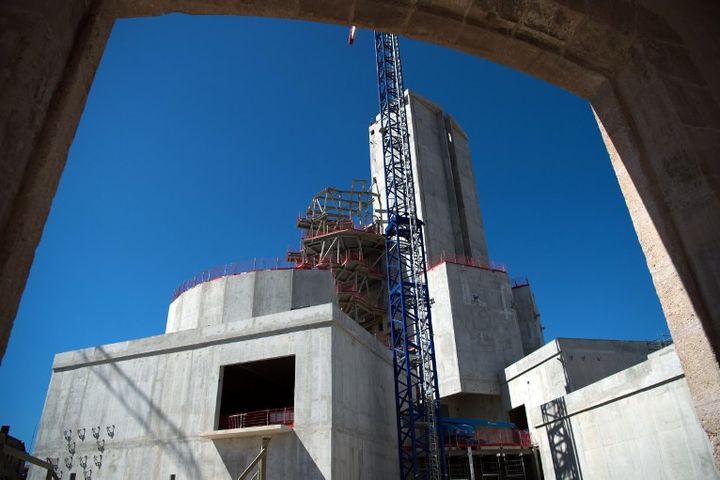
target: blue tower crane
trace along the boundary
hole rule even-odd
[[[429,295],[427,284],[427,271],[422,222],[417,215],[414,179],[409,141],[404,88],[398,38],[393,34],[374,32],[379,92],[382,147],[384,165],[387,220],[385,235],[387,262],[388,310],[394,371],[401,480],[439,480],[446,477],[443,439],[439,427],[439,397]],[[354,26],[350,38],[351,43],[354,36]]]

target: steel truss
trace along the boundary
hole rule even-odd
[[[335,282],[338,302],[341,309],[370,332],[381,337],[385,335],[386,295],[384,287],[384,257],[385,241],[380,232],[380,222],[373,212],[373,203],[377,195],[368,191],[367,182],[355,180],[350,190],[342,190],[330,187],[326,188],[314,196],[305,213],[298,218],[297,226],[304,231],[300,251],[288,253],[288,260],[295,263],[297,268],[323,269],[331,271]]]
[[[406,112],[406,106],[398,40],[395,35],[375,32],[375,43],[380,105],[380,115],[386,192],[387,222],[385,234],[387,265],[388,310],[393,356],[401,480],[437,479],[446,478],[444,452],[442,437],[438,431],[439,399],[427,277],[426,262],[421,220],[417,216]]]

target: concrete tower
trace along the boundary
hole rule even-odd
[[[535,349],[543,344],[540,327],[520,329],[512,287],[504,267],[493,266],[489,259],[467,135],[455,120],[437,105],[408,90],[406,94],[408,124],[414,174],[416,200],[420,218],[423,222],[428,265],[428,280],[430,295],[433,301],[433,321],[439,384],[445,415],[502,419],[507,415],[501,404],[501,391],[498,375],[505,367],[524,356],[524,345],[532,345]],[[377,120],[369,128],[372,179],[377,185],[381,204],[385,201],[383,160],[380,126]],[[537,322],[538,316],[524,315],[533,321]],[[535,338],[523,339],[526,332]]]
[[[470,257],[486,264],[488,260],[488,254],[467,136],[454,119],[435,104],[413,92],[408,92],[407,115],[419,218],[425,222],[425,246],[429,262],[435,262],[444,254],[451,257]],[[369,128],[372,176],[380,193],[381,204],[385,202],[382,148],[379,124],[376,120]]]

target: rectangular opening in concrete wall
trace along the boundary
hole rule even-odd
[[[528,424],[526,412],[525,405],[521,405],[515,408],[514,408],[509,411],[509,418],[511,422],[515,424],[517,428],[522,429],[528,429]]]
[[[219,412],[217,429],[249,428],[270,425],[293,425],[294,418],[295,356],[289,356],[264,360],[223,366],[221,371]]]

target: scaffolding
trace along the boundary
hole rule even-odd
[[[306,211],[298,217],[297,226],[302,231],[300,250],[288,252],[287,260],[299,268],[328,270],[333,273],[339,306],[349,316],[370,332],[379,336],[386,335],[385,244],[385,240],[380,231],[380,218],[373,212],[373,203],[378,196],[368,188],[368,182],[354,179],[349,190],[327,187],[313,197]]]
[[[531,459],[532,455],[526,452],[508,450],[495,453],[485,453],[481,451],[461,452],[457,454],[450,453],[447,460],[448,466],[448,480],[529,480],[537,477],[537,472],[529,471],[525,465],[525,459]]]

